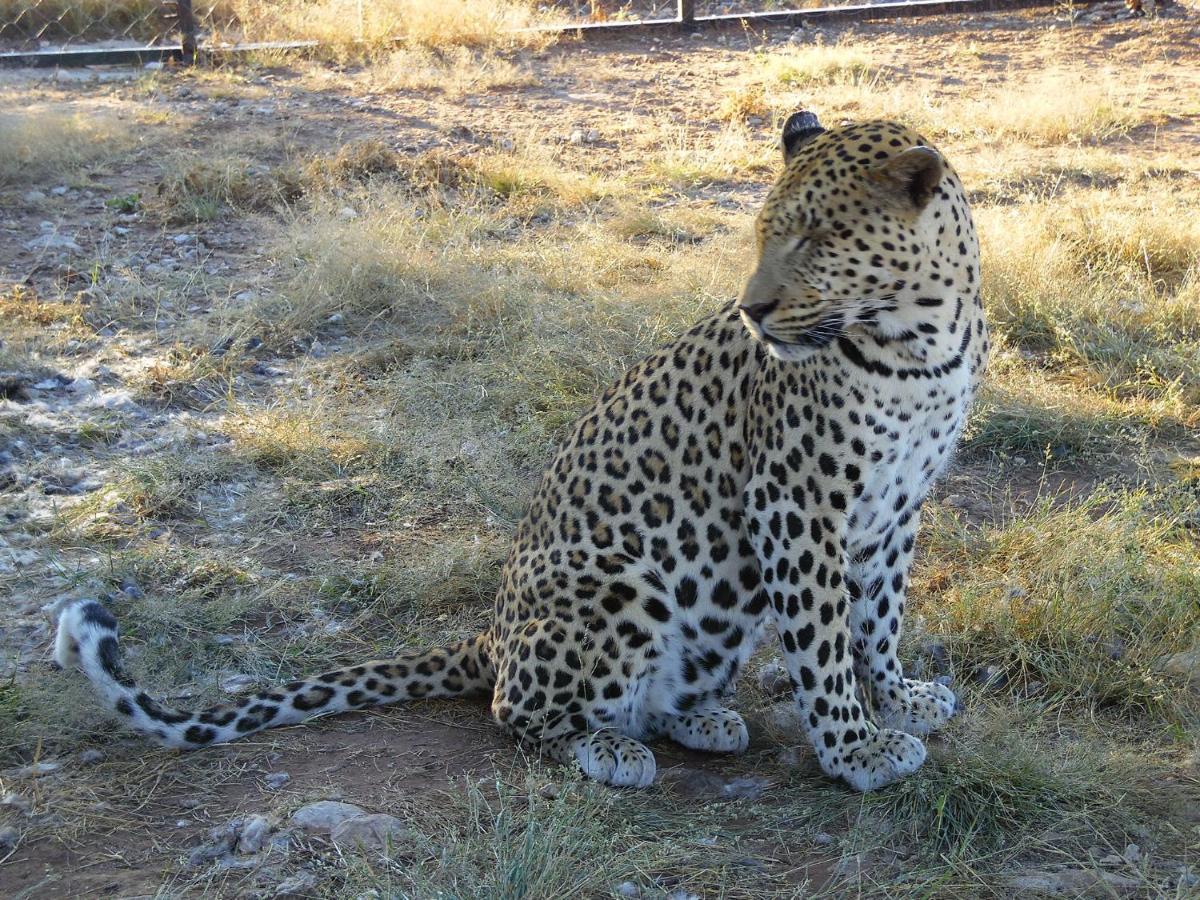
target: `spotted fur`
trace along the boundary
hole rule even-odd
[[[824,771],[866,791],[913,772],[925,758],[920,737],[952,716],[956,698],[946,687],[906,679],[896,655],[921,503],[953,450],[987,355],[988,341],[980,299],[978,247],[961,183],[942,156],[915,133],[893,122],[869,122],[826,131],[807,112],[790,118],[783,133],[786,166],[757,220],[758,263],[742,295],[633,367],[578,420],[552,460],[513,541],[496,599],[493,623],[481,636],[445,648],[342,669],[200,712],[169,709],[133,685],[120,666],[115,620],[94,600],[71,606],[61,616],[57,649],[60,663],[77,663],[126,723],[171,746],[198,747],[323,714],[401,700],[488,690],[495,720],[523,743],[610,784],[644,786],[655,778],[655,757],[641,741],[661,734],[694,749],[738,753],[748,745],[745,724],[721,704],[752,651],[761,625],[774,622],[809,739]]]

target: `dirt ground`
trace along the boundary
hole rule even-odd
[[[392,339],[408,326],[335,311],[303,334],[264,313],[247,325],[241,309],[295,291],[295,269],[311,257],[279,250],[281,233],[304,232],[307,199],[259,202],[255,190],[292,191],[277,173],[371,140],[410,160],[432,153],[458,159],[534,146],[528,158],[621,186],[663,215],[711,216],[715,226],[679,253],[735,242],[769,187],[774,134],[771,116],[746,117],[749,162],[713,178],[647,168],[647,155],[675,142],[684,150],[724,134],[721,99],[761,55],[796,46],[853,44],[885,62],[889,84],[926,84],[931,102],[1001,90],[1017,76],[1054,70],[1113,71],[1139,84],[1139,102],[1157,112],[1108,139],[1017,143],[994,156],[969,134],[948,137],[975,202],[1000,210],[1068,190],[1126,190],[1124,175],[1075,175],[1047,163],[1061,146],[1100,146],[1159,168],[1145,177],[1182,197],[1200,198],[1200,16],[1179,6],[1169,19],[1075,22],[1053,11],[751,33],[739,30],[572,42],[512,54],[518,72],[440,88],[409,86],[377,65],[265,60],[227,71],[0,72],[2,106],[34,115],[62,114],[84,138],[69,160],[0,180],[0,290],[6,294],[0,386],[0,665],[10,686],[0,699],[4,770],[0,774],[0,895],[25,898],[79,896],[909,896],[1196,896],[1200,829],[1195,730],[1179,717],[1141,721],[1062,704],[1076,745],[1118,725],[1124,735],[1121,759],[1154,758],[1158,812],[1104,827],[1036,821],[1034,842],[928,851],[929,832],[881,832],[876,823],[921,801],[921,788],[875,803],[828,785],[755,677],[741,690],[752,728],[751,752],[733,761],[657,746],[662,782],[644,794],[602,793],[523,757],[490,723],[484,702],[414,704],[285,729],[187,756],[151,748],[96,713],[80,680],[51,670],[52,614],[62,599],[101,593],[124,605],[135,669],[185,698],[215,697],[230,676],[256,683],[471,630],[484,620],[511,519],[554,434],[554,424],[497,476],[495,495],[408,497],[405,469],[347,465],[301,477],[273,463],[282,446],[321,444],[323,467],[343,450],[320,425],[283,436],[246,426],[335,387],[348,398],[337,422],[375,416],[387,401],[324,363],[369,350],[422,391],[436,392],[468,351],[427,354]],[[1132,489],[1170,479],[1169,461],[1196,455],[1194,392],[1143,436],[1083,437],[1060,465],[1031,452],[975,447],[958,462],[933,501],[968,530],[1032,513],[1047,496],[1067,506],[1115,482]],[[338,800],[399,817],[418,837],[384,861],[300,832],[277,854],[195,856],[238,816],[264,814],[282,831],[290,811],[315,800]],[[612,867],[577,881],[494,877],[531,862],[501,823],[511,808],[529,813],[553,839],[556,816],[590,815],[638,845],[638,857],[562,844],[577,869]],[[584,202],[566,213],[533,205],[512,213],[522,230],[554,219],[553,241],[584,234],[602,216]],[[498,426],[469,412],[438,453],[460,468]],[[248,171],[209,198],[177,176],[236,155]],[[330,191],[326,220],[350,228],[366,214],[360,195]],[[370,573],[425,555],[445,562],[380,589]],[[438,854],[458,841],[476,869],[452,878]],[[1053,808],[1060,782],[1031,780],[1029,803]],[[300,615],[297,597],[317,585],[320,611]],[[955,737],[933,741],[935,754],[963,754]],[[1087,513],[1098,521],[1119,503],[1108,498]],[[960,789],[988,795],[957,768]],[[433,599],[416,609],[411,596],[423,585]],[[983,657],[955,673],[985,671]],[[995,701],[1011,715],[1023,699]],[[1071,437],[1046,442],[1050,457]],[[1105,803],[1131,803],[1115,788]]]

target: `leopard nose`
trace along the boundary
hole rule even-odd
[[[778,300],[771,300],[757,303],[745,303],[739,304],[738,309],[744,313],[755,322],[761,322],[763,318],[778,306]]]

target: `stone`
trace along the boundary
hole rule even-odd
[[[639,886],[630,881],[625,881],[616,886],[614,890],[617,895],[623,897],[636,898],[641,897],[642,892]]]
[[[278,790],[290,781],[290,775],[286,772],[269,773],[264,780],[265,786],[270,790]]]
[[[818,846],[829,846],[834,843],[834,839],[832,835],[824,832],[818,832],[813,838],[813,843]]]
[[[409,836],[410,832],[398,818],[386,814],[369,814],[352,817],[338,823],[332,830],[330,836],[332,841],[341,848],[359,848],[367,850],[380,850],[395,846]]]
[[[1200,645],[1189,650],[1174,654],[1160,659],[1158,663],[1158,669],[1167,674],[1186,680],[1191,691],[1200,694]]]
[[[0,828],[0,851],[7,850],[16,847],[20,839],[20,834],[15,827],[9,827]]]
[[[25,248],[32,251],[41,250],[63,250],[78,253],[83,252],[80,246],[71,236],[54,233],[45,233],[25,243]]]
[[[35,204],[44,201],[46,198],[46,194],[38,190],[30,190],[23,195],[23,202],[30,204]]]
[[[367,815],[366,811],[355,805],[338,801],[325,800],[308,804],[293,812],[290,822],[310,834],[329,834],[338,825],[346,820]]]
[[[79,753],[77,759],[80,765],[93,765],[105,760],[105,755],[102,751],[94,749],[89,749]]]
[[[235,674],[222,679],[219,685],[222,691],[232,694],[238,694],[245,693],[253,689],[257,683],[257,679],[253,676],[246,674]]]
[[[240,823],[236,846],[237,852],[244,854],[255,854],[262,850],[266,845],[271,833],[271,824],[266,817],[259,815],[248,815]]]
[[[775,660],[766,664],[759,670],[758,681],[760,688],[769,696],[787,696],[792,694],[793,690],[792,680],[785,666]]]
[[[709,772],[684,768],[667,773],[663,778],[663,785],[677,794],[690,799],[705,801],[748,799],[757,799],[770,784],[766,779],[754,776],[740,777],[728,779]]]
[[[291,876],[278,884],[275,889],[274,896],[278,898],[304,898],[313,894],[317,886],[317,878],[313,873],[301,871]]]
[[[576,128],[571,132],[568,139],[570,144],[578,145],[584,143],[585,137],[585,132],[581,129]]]

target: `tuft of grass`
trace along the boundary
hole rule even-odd
[[[820,43],[807,47],[786,49],[763,55],[759,61],[764,82],[786,87],[807,87],[837,84],[855,84],[871,82],[881,67],[867,47],[846,42],[831,45]]]
[[[275,209],[297,199],[303,192],[298,174],[289,169],[269,170],[243,158],[228,157],[206,158],[173,169],[158,183],[155,196],[145,201],[148,209],[168,224],[187,224],[214,220],[229,212],[251,212]]]
[[[85,109],[38,106],[17,111],[0,112],[0,187],[21,184],[30,184],[52,178],[68,178],[88,165],[124,152],[136,143],[136,132],[111,111],[93,108]]]
[[[937,601],[917,603],[932,630],[950,648],[963,672],[992,667],[1014,690],[1051,707],[1060,706],[1082,712],[1169,723],[1188,717],[1192,699],[1160,671],[1162,659],[1187,649],[1200,626],[1200,553],[1187,525],[1192,499],[1185,494],[1153,494],[1103,488],[1078,501],[1060,502],[1048,496],[1006,522],[969,527],[944,510],[932,507],[923,535],[925,553],[913,576],[916,596],[937,596]]]
[[[225,29],[249,40],[316,40],[322,53],[344,58],[379,52],[400,45],[419,48],[544,48],[553,41],[553,35],[530,29],[540,21],[539,14],[526,3],[503,0],[387,0],[367,4],[351,0],[289,0],[265,5],[257,0],[222,0],[214,14],[214,20],[225,23]]]
[[[1083,192],[1071,203],[1056,201],[1009,208],[983,208],[978,214],[985,260],[983,289],[994,329],[1011,345],[1047,354],[1056,365],[1073,371],[1120,398],[1177,401],[1183,422],[1194,422],[1200,399],[1200,327],[1193,312],[1200,298],[1200,227],[1188,213],[1189,203],[1162,187],[1152,186],[1125,197]]]
[[[371,71],[371,79],[386,90],[438,91],[450,98],[486,93],[497,90],[532,86],[538,83],[530,68],[520,61],[490,50],[480,50],[467,47],[455,47],[435,50],[428,47],[412,47],[396,51],[379,60]]]

